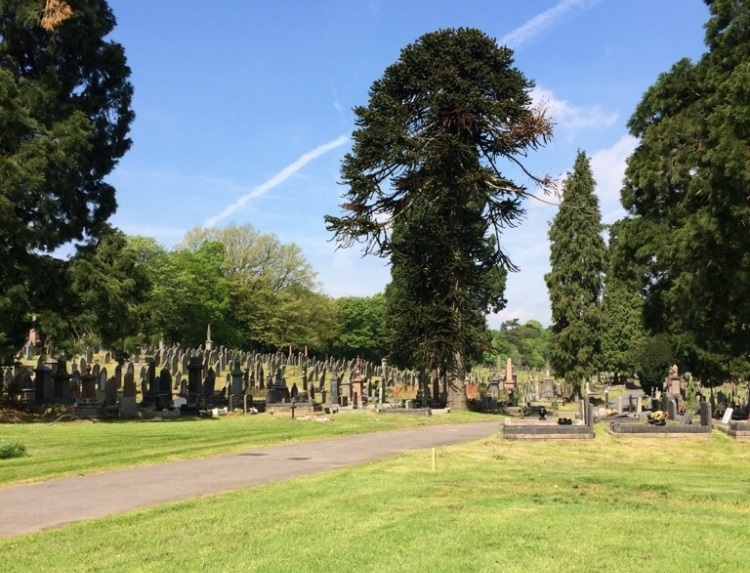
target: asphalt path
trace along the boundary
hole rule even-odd
[[[499,432],[499,422],[441,425],[373,433],[278,446],[193,460],[180,461],[52,480],[33,484],[0,487],[0,538],[20,535],[80,521],[170,502],[246,488],[355,465],[409,451],[438,447],[482,439]]]

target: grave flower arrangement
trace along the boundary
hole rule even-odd
[[[659,410],[651,413],[648,417],[648,423],[653,425],[660,426],[665,426],[668,416],[664,411]]]

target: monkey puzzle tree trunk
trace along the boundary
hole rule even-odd
[[[455,358],[455,366],[449,370],[447,387],[446,406],[453,410],[468,410],[465,382],[466,377],[464,357],[458,353]]]

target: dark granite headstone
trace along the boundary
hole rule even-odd
[[[677,420],[677,402],[673,399],[669,399],[667,405],[667,409],[668,419],[673,420]]]

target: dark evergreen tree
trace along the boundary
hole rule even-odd
[[[3,314],[0,341],[6,351],[23,342],[24,320],[30,318],[28,311],[43,309],[46,303],[35,295],[50,290],[37,283],[47,278],[36,270],[42,255],[70,241],[93,240],[107,228],[104,224],[116,208],[115,189],[104,180],[132,143],[127,135],[133,116],[131,108],[132,88],[122,46],[106,39],[115,26],[115,19],[105,0],[78,0],[64,13],[48,15],[39,0],[6,0],[0,3],[0,172],[0,308]],[[41,16],[47,16],[43,28]]]
[[[544,143],[551,134],[551,126],[542,110],[531,108],[530,90],[533,84],[513,67],[512,52],[476,29],[447,29],[425,35],[403,50],[400,57],[370,89],[369,107],[357,107],[353,150],[343,160],[342,177],[347,188],[341,217],[326,216],[327,227],[343,247],[362,241],[366,252],[391,258],[394,284],[390,295],[411,319],[400,322],[410,330],[399,332],[400,348],[417,363],[413,365],[427,367],[432,363],[445,364],[449,377],[449,405],[465,408],[466,357],[476,345],[476,317],[488,309],[503,306],[502,291],[497,288],[498,268],[515,269],[498,241],[503,228],[514,225],[521,215],[525,189],[503,175],[501,161],[520,166],[519,158]],[[418,237],[422,249],[413,247]],[[419,283],[420,274],[430,282]]]
[[[584,152],[579,152],[573,169],[564,182],[562,201],[549,232],[551,270],[545,277],[551,300],[552,320],[549,342],[550,362],[553,370],[580,391],[583,381],[598,370],[601,338],[601,297],[607,257],[606,247],[601,235],[602,230],[601,217],[589,160]]]
[[[750,4],[747,0],[707,0],[711,15],[706,27],[707,52],[695,63],[682,59],[647,91],[629,123],[631,133],[640,139],[640,145],[629,159],[622,196],[623,206],[628,210],[627,233],[631,251],[644,268],[642,276],[647,324],[651,331],[670,333],[682,366],[709,382],[730,375],[729,364],[750,352],[750,295],[746,286],[750,281],[750,202],[747,197],[750,186]]]
[[[602,298],[602,328],[600,369],[614,374],[616,383],[620,374],[634,374],[637,370],[636,354],[645,335],[643,325],[643,298],[640,291],[640,283],[638,269],[635,264],[635,260],[620,248],[622,242],[619,236],[621,223],[617,222],[609,228],[608,265]]]

